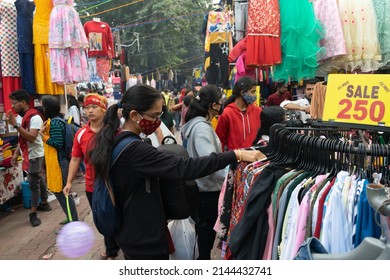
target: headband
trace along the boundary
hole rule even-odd
[[[102,100],[95,96],[87,96],[84,101],[84,107],[87,107],[89,105],[96,105],[100,107],[105,110],[107,109],[107,106]]]

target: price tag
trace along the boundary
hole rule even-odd
[[[371,125],[390,126],[390,75],[364,74],[330,74],[329,76],[326,94],[323,118],[323,121],[329,121],[349,123]]]

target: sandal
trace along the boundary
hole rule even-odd
[[[100,259],[103,260],[115,260],[116,256],[107,256],[106,253],[102,252],[100,254]]]

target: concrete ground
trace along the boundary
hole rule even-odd
[[[25,209],[21,202],[12,204],[12,212],[0,212],[0,236],[2,236],[0,244],[0,259],[5,260],[35,260],[44,259],[63,260],[68,258],[61,254],[56,245],[56,241],[57,235],[62,227],[59,223],[65,219],[65,215],[57,200],[55,198],[50,203],[52,210],[48,212],[39,211],[38,215],[43,223],[37,227],[31,227],[29,220],[30,209]],[[74,180],[73,189],[77,194],[77,196],[80,200],[80,204],[77,207],[79,219],[90,225],[94,232],[95,240],[94,245],[91,251],[78,259],[93,260],[98,260],[100,252],[104,252],[104,247],[103,238],[94,227],[90,208],[85,193],[84,179],[81,175]]]

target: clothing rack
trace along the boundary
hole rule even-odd
[[[270,138],[265,161],[238,167],[229,171],[227,185],[224,196],[223,210],[220,220],[222,224],[220,233],[227,246],[225,259],[292,259],[306,238],[319,238],[330,254],[348,252],[360,244],[371,241],[365,237],[379,238],[379,226],[374,219],[362,218],[375,216],[375,210],[369,207],[366,198],[366,185],[372,183],[389,184],[388,160],[390,156],[389,145],[372,142],[368,146],[366,141],[360,141],[359,134],[353,141],[346,137],[342,139],[305,134],[312,130],[316,132],[336,132],[338,127],[314,127],[309,123],[304,123],[298,119],[273,125],[269,134]],[[325,198],[328,198],[326,212],[323,213]],[[354,130],[343,126],[342,131],[352,131]],[[341,239],[336,238],[337,233],[342,235]],[[369,256],[365,253],[361,258]]]
[[[384,172],[384,180],[390,181],[388,166],[390,154],[390,146],[386,144],[373,143],[369,145],[358,138],[353,141],[342,141],[337,138],[333,139],[309,135],[302,133],[308,131],[320,131],[325,132],[330,130],[335,132],[335,127],[328,126],[319,128],[316,124],[312,123],[306,124],[298,120],[294,120],[272,126],[270,132],[270,138],[269,145],[265,153],[267,157],[271,162],[282,165],[300,169],[310,170],[318,174],[323,173],[335,173],[341,170],[348,170],[355,169],[370,174],[379,170]],[[369,130],[373,127],[367,127]]]

